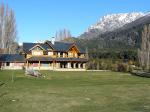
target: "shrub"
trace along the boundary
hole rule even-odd
[[[129,70],[129,69],[128,65],[123,63],[119,63],[117,66],[117,71],[122,72],[128,72]]]
[[[118,71],[117,68],[117,64],[111,64],[111,69],[110,70],[114,71]]]
[[[133,68],[130,64],[129,67],[129,68],[128,72],[132,73],[134,69]]]

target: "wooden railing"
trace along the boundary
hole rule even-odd
[[[77,56],[71,55],[73,56],[64,55],[66,56],[60,55],[61,56],[55,55],[27,55],[27,59],[35,56],[40,57],[46,57],[59,58],[86,58],[85,55]]]

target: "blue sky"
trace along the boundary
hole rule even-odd
[[[84,32],[89,26],[97,22],[100,18],[101,17],[105,15],[115,13],[136,12],[146,12],[150,11],[150,0],[2,0],[3,2],[8,4],[10,7],[14,9],[16,17],[19,42],[34,42],[38,40],[48,40],[52,37],[55,36],[55,33],[57,30],[65,28],[70,30],[73,36],[77,36]]]

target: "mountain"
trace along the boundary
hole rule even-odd
[[[132,22],[139,18],[143,17],[146,14],[139,12],[140,13],[136,12],[132,12],[134,13],[123,13],[115,14],[107,15],[103,17],[95,24],[89,27],[88,30],[79,36],[79,38],[84,38],[89,39],[97,37],[97,36],[106,32],[112,31],[119,28],[123,27],[124,25]]]
[[[90,34],[88,32],[84,38],[78,38],[77,43],[79,43],[80,46],[85,48],[87,47],[91,50],[95,50],[97,51],[101,49],[134,49],[134,48],[136,49],[140,47],[141,40],[141,36],[144,25],[146,25],[150,24],[150,13],[149,13],[129,23],[127,23],[121,27],[117,29],[113,29],[112,31],[107,31],[102,33],[96,34],[93,31],[93,34],[91,34],[96,36],[88,38],[86,38],[92,35]],[[112,26],[111,24],[110,26]],[[94,28],[93,30],[95,30]],[[96,30],[97,32],[97,29]]]

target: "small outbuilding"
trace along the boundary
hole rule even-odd
[[[24,67],[25,62],[25,58],[24,55],[16,54],[0,54],[0,68],[3,69],[23,69]]]

